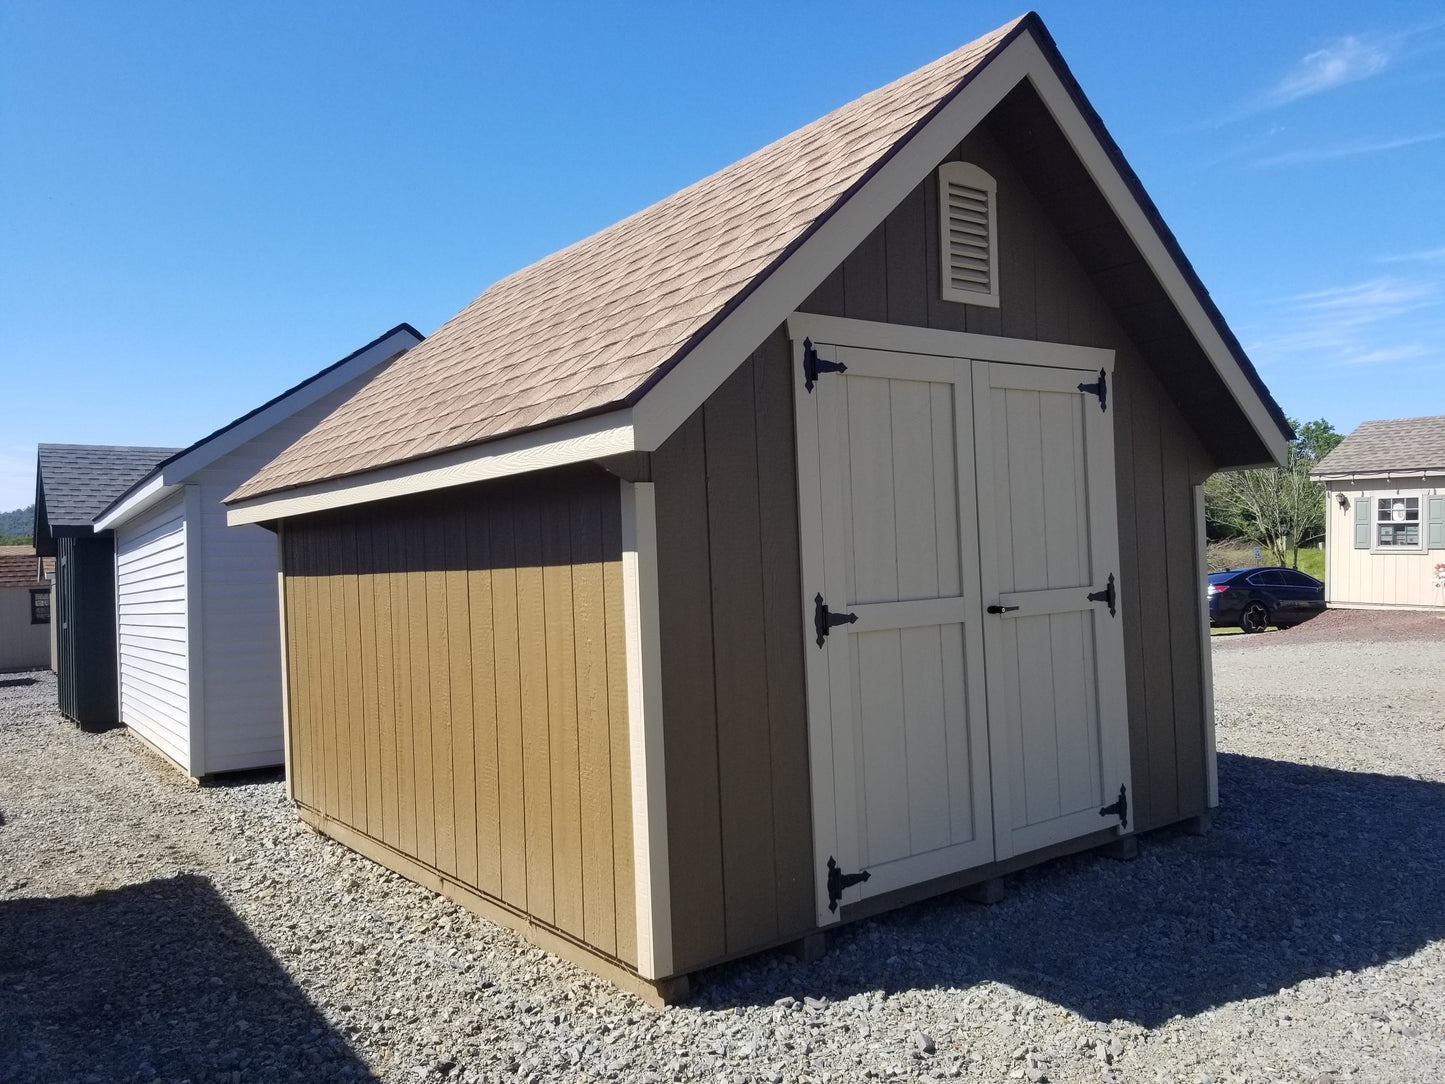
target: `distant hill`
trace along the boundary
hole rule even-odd
[[[0,544],[30,544],[33,527],[34,504],[26,507],[5,512],[0,512]]]

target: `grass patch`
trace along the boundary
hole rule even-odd
[[[1209,572],[1271,565],[1275,562],[1267,551],[1261,549],[1259,559],[1255,559],[1255,546],[1235,540],[1208,544],[1207,561]],[[1300,549],[1298,554],[1299,570],[1320,580],[1324,580],[1325,556],[1323,548],[1312,548]],[[1286,561],[1286,566],[1294,558],[1292,550]]]

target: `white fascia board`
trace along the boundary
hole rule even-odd
[[[191,449],[165,468],[173,482],[184,482],[196,473],[334,391],[364,375],[380,364],[418,344],[421,339],[407,331],[398,329],[345,363],[297,388],[263,410]]]
[[[1429,478],[1445,478],[1445,472],[1438,468],[1411,470],[1384,470],[1353,472],[1311,472],[1311,479],[1319,481],[1330,482],[1344,482],[1350,484],[1369,482],[1388,482],[1396,480],[1415,480]]]
[[[554,426],[352,476],[334,479],[231,503],[227,512],[228,525],[267,522],[292,516],[515,475],[636,450],[630,410],[621,410]]]
[[[1114,371],[1115,351],[1110,349],[927,328],[805,313],[792,313],[786,320],[790,340],[810,339],[816,344],[828,344],[942,357],[992,361],[1012,364],[1095,370]]]
[[[93,528],[96,532],[112,530],[147,511],[162,501],[178,488],[178,484],[167,481],[167,472],[156,472],[142,487],[131,494],[120,504],[112,508],[101,518],[94,521]]]
[[[633,408],[638,450],[654,451],[790,313],[797,303],[808,296],[967,135],[1025,78],[1030,79],[1230,392],[1277,466],[1285,461],[1289,444],[1187,281],[1184,274],[1034,38],[1026,32],[1009,44],[948,104],[727,317]]]

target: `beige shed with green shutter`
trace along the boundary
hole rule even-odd
[[[1325,483],[1326,495],[1326,603],[1334,607],[1445,609],[1445,416],[1415,418],[1365,421],[1318,463],[1312,477]]]
[[[229,519],[274,525],[281,545],[288,691],[288,775],[301,816],[324,832],[636,990],[677,997],[691,971],[777,945],[816,942],[829,926],[1203,814],[1217,804],[1202,577],[1202,482],[1215,470],[1280,461],[1291,431],[1036,18],[1031,14],[839,110],[633,217],[499,282],[235,492]]]

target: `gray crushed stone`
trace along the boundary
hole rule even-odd
[[[1445,640],[1292,640],[1276,634],[1215,640],[1221,807],[1210,835],[1151,832],[1132,863],[1080,855],[1010,877],[1003,902],[984,907],[949,896],[842,929],[814,964],[773,952],[699,975],[691,1003],[659,1011],[299,826],[276,772],[197,789],[125,731],[85,735],[60,720],[50,674],[0,676],[0,1081],[669,1081],[760,1082],[934,1080],[1184,1084],[1441,1080],[1445,1074],[1445,725],[1440,676]]]

